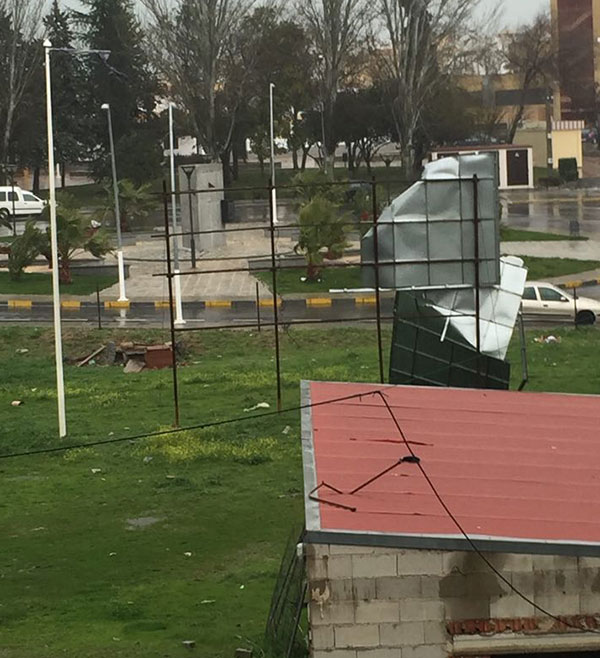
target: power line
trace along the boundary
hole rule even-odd
[[[187,426],[127,436],[53,447],[2,454],[0,454],[0,460],[28,456],[66,452],[70,450],[136,441],[166,435],[171,435],[186,431],[207,429],[217,427],[294,412],[316,407],[343,402],[376,394],[380,390],[374,390],[297,406],[284,409],[264,412],[258,414],[232,417],[227,419],[205,423],[201,423]]]
[[[407,449],[414,459],[412,463],[416,464],[439,503],[473,550],[493,573],[516,594],[535,609],[544,615],[566,626],[579,631],[596,634],[600,634],[600,631],[575,624],[550,612],[535,602],[511,583],[493,564],[478,547],[465,530],[459,521],[452,512],[433,483],[423,465],[422,461],[415,453],[403,430],[386,398],[382,390],[373,391],[373,395],[379,395],[387,409]]]

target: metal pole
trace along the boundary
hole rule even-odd
[[[52,43],[47,39],[43,44],[45,52],[46,109],[47,119],[48,165],[50,224],[51,254],[52,262],[53,313],[54,325],[55,351],[59,436],[64,438],[67,433],[64,382],[62,343],[60,306],[59,260],[58,253],[56,203],[55,176],[54,146],[52,106],[50,57]]]
[[[481,385],[481,374],[480,370],[481,364],[481,346],[480,323],[480,242],[479,237],[478,184],[479,179],[476,173],[473,177],[474,191],[474,205],[473,209],[474,217],[474,255],[475,277],[475,318],[476,348],[478,356],[477,359],[477,369],[480,387]]]
[[[577,320],[577,299],[578,301],[577,287],[575,287],[573,291],[574,295],[574,312],[575,328],[578,329],[579,324]]]
[[[178,383],[177,370],[175,322],[173,311],[173,271],[171,265],[171,257],[169,225],[167,188],[166,181],[163,181],[163,199],[166,249],[168,280],[169,306],[170,332],[171,337],[172,359],[173,394],[174,404],[175,427],[179,427],[180,422],[179,409]]]
[[[195,233],[195,228],[193,218],[193,207],[191,189],[192,191],[191,179],[195,169],[195,165],[189,165],[183,166],[181,168],[186,176],[188,191],[188,207],[189,217],[190,235],[191,257],[191,264],[193,269],[196,269],[196,256]]]
[[[273,83],[270,83],[269,88],[270,121],[270,162],[271,182],[272,188],[271,193],[273,209],[273,224],[278,224],[277,207],[277,195],[275,183],[275,151],[274,118],[274,103],[273,94],[275,86]]]
[[[260,301],[259,284],[257,280],[256,285],[256,303],[257,321],[257,325],[259,333],[261,332],[261,327],[260,306]]]
[[[282,408],[281,393],[281,377],[280,356],[279,333],[278,305],[277,290],[276,262],[275,251],[275,238],[274,233],[275,229],[273,207],[273,197],[271,194],[270,213],[270,231],[271,253],[272,286],[274,319],[276,368],[277,388],[277,408],[279,412]],[[272,190],[272,182],[270,179],[269,184],[269,189]]]
[[[14,178],[14,174],[15,173],[11,172],[11,195],[12,199],[13,231],[13,235],[16,236],[16,214],[15,201]]]
[[[521,347],[521,358],[522,376],[522,380],[517,390],[522,391],[527,384],[529,379],[527,353],[526,338],[523,315],[520,311],[518,318],[519,324],[519,332]]]
[[[377,220],[378,211],[377,206],[376,181],[375,177],[372,178],[372,202],[373,224],[374,248],[375,281],[376,303],[377,331],[378,352],[380,379],[381,384],[385,382],[384,373],[383,348],[382,339],[381,312],[380,280],[379,275],[378,231]]]
[[[117,237],[117,252],[119,285],[119,301],[126,302],[127,300],[125,288],[125,277],[121,227],[121,221],[118,180],[117,174],[111,111],[110,105],[106,103],[100,107],[107,112],[109,139],[111,158],[111,163],[113,186],[115,222]]]
[[[100,292],[99,284],[97,282],[96,287],[96,299],[97,309],[98,329],[100,330],[102,329],[101,316]]]
[[[173,113],[173,104],[171,101],[168,106],[169,124],[170,162],[171,194],[172,221],[173,233],[177,233],[176,181],[175,176],[174,136]],[[173,244],[173,254],[176,315],[175,324],[186,324],[183,315],[181,293],[181,283],[179,275],[180,270],[178,244],[178,237],[175,237]]]

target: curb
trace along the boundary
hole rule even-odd
[[[361,295],[335,297],[323,295],[316,297],[294,298],[277,298],[277,304],[278,308],[286,307],[299,309],[330,308],[341,305],[347,305],[351,304],[357,306],[376,305],[376,295]],[[221,310],[256,310],[256,300],[248,299],[233,300],[223,299],[210,299],[212,300],[184,301],[183,307],[193,307],[198,310],[208,309]],[[169,309],[169,302],[161,300],[151,301],[130,301],[124,302],[105,300],[100,303],[103,310],[151,310],[160,311]],[[20,310],[45,309],[53,308],[52,302],[47,300],[17,298],[0,301],[0,309]],[[61,309],[65,312],[75,312],[93,309],[97,309],[97,303],[93,301],[71,300],[61,300]],[[259,300],[259,308],[268,311],[273,309],[274,303],[272,297]],[[393,299],[393,295],[382,295],[381,300]]]
[[[299,309],[328,308],[351,303],[356,306],[375,305],[377,300],[374,294],[363,294],[343,297],[322,295],[317,297],[291,298],[278,298],[277,303],[278,308],[285,307],[295,307]],[[256,309],[256,300],[246,299],[236,300],[222,299],[212,300],[184,301],[183,308],[192,306],[199,310],[207,309],[224,310],[247,310]],[[122,302],[114,300],[106,300],[100,303],[104,310],[167,310],[170,302],[162,300],[137,302],[133,301]],[[10,310],[25,310],[52,308],[52,301],[21,298],[0,301],[0,309],[6,308]],[[97,308],[97,303],[92,301],[70,300],[61,300],[61,309],[66,312],[74,312]],[[587,280],[573,280],[556,284],[559,288],[570,289],[590,287],[600,285],[600,278]],[[269,298],[259,300],[259,307],[266,310],[273,309],[273,300]],[[389,295],[381,295],[382,302],[393,297]]]

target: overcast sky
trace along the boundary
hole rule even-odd
[[[509,25],[533,18],[538,13],[543,10],[549,11],[550,5],[550,0],[504,0],[504,21]],[[482,7],[489,9],[496,7],[501,0],[482,0]]]

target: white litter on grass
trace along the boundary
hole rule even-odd
[[[266,402],[260,402],[253,406],[254,407],[246,408],[245,407],[244,412],[249,412],[260,409],[266,409],[270,408],[270,404]]]
[[[184,556],[189,557],[193,556],[192,555],[192,552],[184,552]]]
[[[200,602],[202,606],[203,605],[212,604],[216,603],[216,600],[211,600],[205,599],[207,600],[203,600]]]
[[[99,468],[92,468],[91,471],[92,474],[97,474],[103,471]]]
[[[287,435],[291,430],[292,429],[291,426],[288,425],[283,429],[282,434]]]

